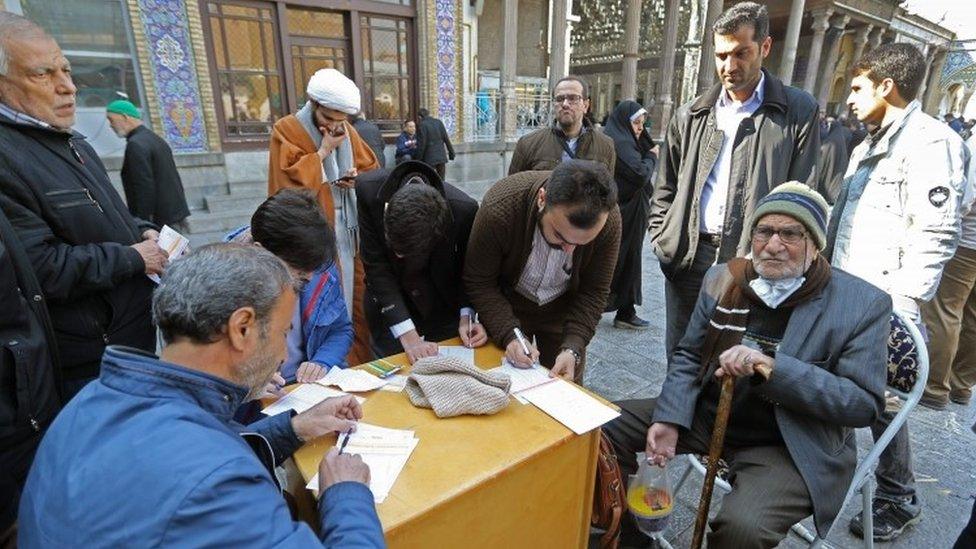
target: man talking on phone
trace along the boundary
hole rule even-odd
[[[371,359],[369,331],[363,307],[364,272],[359,253],[359,231],[355,184],[355,178],[362,173],[380,167],[375,154],[348,121],[349,116],[358,113],[361,108],[360,90],[351,80],[335,69],[322,69],[313,74],[307,85],[308,102],[295,114],[283,117],[275,123],[271,138],[269,164],[269,196],[284,188],[306,188],[315,193],[319,203],[336,233],[337,259],[342,279],[343,296],[354,326],[354,342],[347,358],[348,364],[360,364]]]

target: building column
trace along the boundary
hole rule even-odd
[[[517,105],[516,95],[517,61],[518,11],[518,0],[503,0],[503,29],[505,38],[502,44],[502,55],[500,71],[500,80],[501,102],[500,107],[501,115],[501,133],[503,141],[514,141],[517,137]]]
[[[823,48],[825,34],[829,26],[829,19],[833,12],[829,9],[814,15],[814,22],[812,28],[814,33],[809,50],[809,56],[807,62],[803,89],[813,94],[817,78],[820,62],[821,51]]]
[[[554,90],[557,82],[568,74],[569,54],[569,34],[570,30],[569,19],[569,0],[553,0],[553,12],[551,46],[549,66],[549,82],[550,90]]]
[[[792,2],[788,25],[784,45],[783,56],[780,65],[779,76],[785,85],[791,85],[795,63],[802,21],[803,11],[805,4],[805,0],[793,0]]]
[[[869,51],[874,49],[881,45],[886,28],[881,27],[877,27],[871,34],[869,38],[868,43],[870,47]]]
[[[714,41],[712,27],[723,11],[723,0],[709,0],[708,5],[701,42],[701,56],[699,64],[697,87],[697,94],[702,94],[712,85],[716,78],[716,72],[714,58]]]
[[[948,52],[945,46],[940,46],[935,49],[932,67],[928,75],[928,81],[925,86],[924,95],[920,94],[924,111],[934,116],[938,114],[939,102],[941,94],[941,79]]]
[[[843,39],[845,29],[850,20],[850,15],[838,15],[832,22],[830,31],[831,35],[827,46],[828,54],[820,70],[821,77],[817,88],[818,92],[815,96],[817,99],[821,109],[825,109],[828,102],[841,46]]]
[[[925,60],[925,71],[917,93],[916,97],[920,102],[924,95],[934,59],[936,48],[930,44],[926,43],[920,50]]]
[[[636,85],[641,12],[642,0],[628,0],[625,16],[625,40],[621,78],[621,99],[636,99]]]
[[[852,59],[852,63],[857,63],[858,61],[865,52],[865,48],[869,40],[869,36],[874,28],[873,25],[866,25],[859,28],[856,32],[854,38],[854,49]]]
[[[614,107],[614,95],[615,73],[612,72],[607,75],[606,81],[605,79],[606,88],[605,92],[606,102],[604,106],[604,110],[598,114],[601,119],[603,115],[612,111]],[[596,121],[599,122],[600,118]]]
[[[668,0],[665,9],[664,29],[666,34],[662,45],[659,69],[659,86],[656,101],[650,113],[654,133],[656,138],[662,138],[665,134],[667,125],[669,121],[673,105],[672,93],[676,51],[678,35],[678,20],[679,0]]]

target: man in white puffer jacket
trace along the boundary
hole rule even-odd
[[[834,266],[862,278],[892,295],[894,308],[912,320],[925,332],[920,305],[934,298],[945,265],[955,253],[959,241],[962,197],[966,189],[966,164],[968,159],[962,139],[945,125],[922,112],[920,104],[915,99],[925,73],[925,61],[918,49],[907,43],[881,45],[855,63],[848,103],[859,120],[876,129],[853,151],[843,187],[832,214],[826,253]],[[875,541],[893,540],[908,526],[920,520],[921,509],[916,495],[907,425],[901,428],[881,457],[876,473],[878,487],[873,507]],[[872,429],[877,440],[895,414],[887,410]],[[860,513],[851,521],[850,529],[855,535],[864,536]]]

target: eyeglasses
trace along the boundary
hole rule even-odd
[[[554,97],[554,102],[557,104],[562,104],[563,102],[567,102],[571,105],[576,105],[580,103],[583,99],[582,95],[576,94],[568,94],[564,95],[559,95]]]
[[[766,226],[759,226],[754,229],[752,236],[753,240],[759,242],[767,242],[771,239],[773,235],[778,235],[781,241],[788,244],[795,244],[800,242],[806,237],[806,233],[802,229],[794,227],[789,227],[778,229]]]

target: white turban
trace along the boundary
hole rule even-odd
[[[310,79],[307,86],[307,95],[318,104],[324,107],[340,111],[350,115],[357,114],[361,109],[361,100],[360,91],[354,82],[337,70],[330,68],[325,68],[315,72]]]

